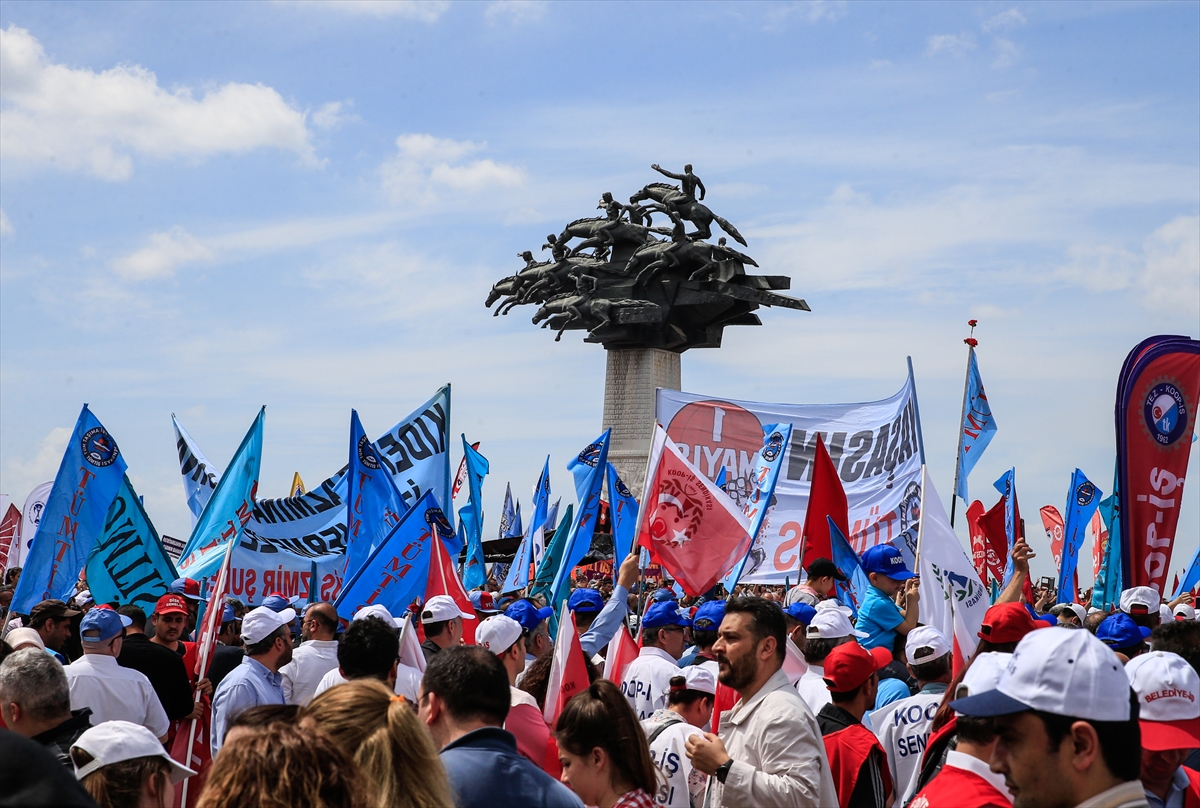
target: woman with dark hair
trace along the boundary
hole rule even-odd
[[[557,722],[556,735],[563,772],[561,778],[585,804],[599,808],[654,808],[653,794],[658,790],[657,772],[644,734],[632,709],[618,687],[608,680],[599,679],[567,702]]]
[[[152,732],[144,727],[124,721],[115,720],[102,723],[84,732],[71,747],[70,755],[78,780],[101,808],[168,808],[175,801],[175,784],[196,773],[172,760]]]
[[[711,671],[703,667],[691,666],[681,670],[681,675],[671,678],[667,706],[642,722],[652,758],[665,779],[656,796],[656,803],[667,808],[697,808],[703,804],[709,776],[693,767],[686,754],[686,740],[694,734],[702,735],[711,722],[717,682]]]

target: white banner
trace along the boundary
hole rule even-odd
[[[727,489],[740,506],[750,491],[757,452],[762,446],[764,424],[792,424],[793,430],[775,492],[775,498],[741,579],[743,583],[780,584],[799,581],[800,541],[807,505],[817,434],[821,434],[847,494],[851,545],[861,554],[869,547],[898,537],[916,523],[920,503],[921,438],[914,382],[911,376],[898,393],[882,401],[850,404],[816,405],[773,404],[719,399],[660,388],[656,402],[656,418],[690,461],[714,481],[723,467],[727,473]]]
[[[15,548],[10,549],[8,568],[23,567],[25,558],[34,537],[54,481],[50,480],[34,488],[27,497],[23,508],[19,542]]]

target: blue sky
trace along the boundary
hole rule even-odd
[[[765,272],[788,275],[813,312],[765,311],[763,328],[728,329],[723,349],[683,355],[685,390],[752,400],[815,403],[885,398],[902,385],[908,354],[915,365],[930,470],[944,495],[951,490],[968,318],[979,318],[980,367],[1001,430],[971,477],[975,493],[1013,464],[1033,536],[1041,504],[1062,505],[1076,465],[1107,492],[1113,475],[1115,379],[1127,350],[1151,333],[1200,333],[1200,5],[1193,3],[571,3],[32,3],[0,2],[0,488],[18,501],[54,472],[81,403],[86,401],[122,444],[134,483],[161,531],[185,537],[189,529],[169,418],[174,411],[215,463],[226,462],[261,404],[268,406],[262,491],[282,495],[296,469],[314,485],[345,463],[349,408],[377,435],[448,381],[454,384],[452,429],[480,442],[493,467],[485,487],[486,531],[495,530],[505,481],[525,500],[548,452],[558,493],[571,491],[565,460],[600,432],[604,351],[572,334],[556,345],[521,312],[497,319],[481,304],[491,283],[521,266],[515,254],[592,209],[602,190],[625,196],[655,178],[647,166],[695,164],[714,210],[737,224]],[[1186,564],[1200,532],[1200,496],[1186,499],[1173,568]]]

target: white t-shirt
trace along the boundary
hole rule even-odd
[[[823,679],[823,666],[811,665],[795,684],[796,691],[808,706],[814,715],[818,714],[822,707],[831,703],[831,699],[828,688]]]
[[[621,683],[621,690],[637,714],[639,721],[644,720],[666,705],[671,678],[681,674],[676,660],[666,652],[656,647],[645,646],[640,649],[639,656],[628,665]]]
[[[306,706],[316,694],[316,688],[325,674],[338,668],[337,655],[338,642],[334,640],[330,641],[311,640],[305,642],[294,651],[292,661],[278,670],[282,677],[282,688],[288,704]]]
[[[397,670],[397,677],[394,689],[395,694],[406,697],[414,706],[418,702],[422,678],[422,674],[418,669],[399,663]],[[321,680],[316,687],[313,696],[314,698],[330,688],[349,681],[342,676],[338,667],[333,667]]]
[[[872,725],[886,755],[894,786],[898,805],[902,805],[914,794],[919,777],[923,757],[933,719],[943,698],[943,692],[922,692],[886,705],[872,715]]]
[[[92,708],[92,726],[108,721],[121,720],[144,726],[158,739],[166,736],[169,729],[169,720],[161,703],[148,678],[137,670],[121,667],[113,656],[86,653],[71,664],[64,667],[69,687],[71,709]]]
[[[653,796],[655,804],[669,808],[698,808],[703,805],[708,777],[694,768],[686,754],[685,743],[693,735],[703,735],[703,729],[684,722],[678,722],[665,727],[650,744],[650,751],[655,763],[666,779]]]

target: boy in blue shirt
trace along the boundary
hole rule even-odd
[[[856,628],[869,636],[859,641],[867,650],[879,647],[892,650],[897,634],[907,635],[918,623],[919,579],[907,569],[900,551],[890,544],[885,543],[868,549],[862,557],[862,571],[867,574],[871,584],[859,609]],[[897,606],[896,597],[903,590],[904,609]]]

